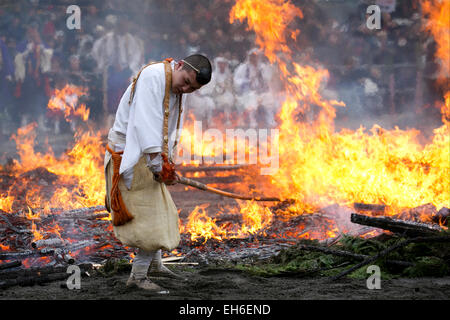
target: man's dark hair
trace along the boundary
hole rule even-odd
[[[191,70],[195,71],[197,75],[196,79],[199,84],[203,85],[207,84],[211,80],[212,68],[211,64],[208,58],[200,54],[193,54],[183,59],[184,62],[187,62],[183,65],[183,69],[187,70]]]

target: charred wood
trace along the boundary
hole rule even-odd
[[[17,260],[18,261],[13,261],[1,264],[0,265],[0,270],[2,270],[18,267],[22,265],[22,262]]]
[[[62,273],[67,271],[67,265],[63,266],[55,266],[35,267],[27,269],[11,270],[5,270],[0,273],[0,280],[5,279],[13,279],[21,277],[36,277],[42,275],[57,273]],[[90,263],[82,263],[77,265],[82,272],[92,270],[94,266]]]
[[[51,253],[43,253],[45,254],[38,253],[32,250],[23,250],[25,251],[15,252],[8,252],[0,253],[0,260],[20,259],[23,259],[31,257],[37,257],[41,255],[51,255]]]
[[[13,225],[7,217],[1,214],[0,215],[0,220],[5,221],[9,228],[10,229],[16,232],[17,233],[32,233],[32,231],[27,228],[28,229],[20,229]]]
[[[42,239],[31,243],[31,245],[33,248],[37,248],[49,246],[54,247],[62,246],[66,243],[61,239],[59,238],[52,238],[48,239]]]
[[[432,221],[438,224],[441,224],[446,225],[450,220],[450,209],[445,207],[443,207],[432,217]]]
[[[425,222],[430,222],[432,221],[432,217],[436,214],[437,210],[435,206],[430,203],[428,203],[417,207],[408,209],[392,217],[398,219],[412,221],[422,222],[427,221]]]
[[[0,289],[5,289],[16,286],[29,286],[40,285],[56,281],[65,280],[71,275],[67,271],[67,267],[59,267],[55,268],[41,268],[30,270],[23,270],[16,272],[11,272],[8,278],[4,277],[4,274],[0,274]],[[77,266],[79,266],[82,274],[87,274],[87,271],[92,270],[92,264],[81,264]]]
[[[0,289],[4,289],[16,286],[30,286],[39,285],[55,281],[64,280],[68,278],[70,274],[64,273],[56,273],[52,274],[49,274],[41,276],[33,277],[26,277],[14,279],[7,279],[0,282]]]
[[[384,212],[386,208],[386,205],[374,204],[356,203],[354,203],[354,206],[355,210],[365,211]]]
[[[437,225],[434,225],[416,222],[397,219],[393,219],[388,217],[373,217],[352,213],[351,216],[351,222],[358,224],[370,226],[390,231],[396,233],[408,236],[416,236],[435,235],[444,230]]]

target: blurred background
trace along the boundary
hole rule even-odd
[[[0,6],[0,136],[6,140],[18,128],[37,121],[39,132],[58,135],[75,131],[76,122],[65,122],[63,112],[48,109],[47,105],[55,91],[69,85],[87,89],[76,103],[85,103],[90,110],[89,120],[101,127],[108,127],[119,101],[131,78],[147,63],[171,57],[177,60],[193,53],[203,53],[213,60],[215,70],[222,70],[214,85],[192,97],[192,110],[202,102],[211,105],[208,113],[197,113],[207,124],[219,113],[229,110],[225,115],[230,119],[234,109],[246,109],[247,100],[240,98],[245,90],[253,90],[251,86],[246,88],[240,87],[239,77],[249,75],[235,75],[240,65],[248,63],[254,45],[254,34],[239,22],[229,23],[229,12],[235,1],[223,0],[122,0],[96,1],[2,0]],[[435,59],[436,42],[422,28],[423,21],[420,0],[345,1],[341,0],[317,1],[292,0],[303,11],[304,19],[295,19],[293,28],[300,30],[300,34],[288,45],[294,50],[293,58],[300,63],[320,65],[329,71],[329,79],[322,89],[325,96],[343,101],[347,108],[338,108],[336,127],[357,128],[361,125],[371,126],[375,121],[387,129],[397,125],[402,128],[415,127],[422,131],[439,125],[441,116],[434,103],[444,96],[435,85],[439,63]],[[366,8],[375,1],[382,10],[381,30],[369,30],[366,26]],[[81,29],[68,30],[66,23],[68,16],[65,9],[74,3],[81,8]],[[276,94],[281,90],[273,76],[277,73],[273,69],[259,79],[258,87]],[[256,125],[277,126],[273,119],[281,100],[273,99],[272,114]],[[261,70],[270,69],[267,61],[260,55]]]

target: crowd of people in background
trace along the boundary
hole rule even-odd
[[[18,0],[2,2],[0,10],[0,119],[3,134],[36,120],[41,130],[59,132],[64,129],[47,108],[47,104],[55,89],[60,89],[69,84],[89,89],[84,101],[91,111],[91,119],[102,123],[113,116],[121,96],[133,77],[147,63],[172,57],[177,60],[194,53],[201,53],[212,58],[214,71],[212,82],[191,96],[188,102],[197,119],[202,119],[207,127],[217,116],[225,123],[233,122],[233,115],[240,114],[243,127],[274,127],[282,98],[276,68],[269,63],[260,49],[254,47],[254,34],[248,30],[245,23],[229,23],[229,12],[235,2],[231,0],[146,0],[76,1],[81,10],[81,29],[68,30],[66,8],[74,2],[70,0]],[[342,101],[348,106],[337,113],[344,119],[355,119],[361,115],[406,114],[434,113],[433,108],[423,108],[427,101],[438,95],[434,86],[434,79],[438,66],[434,56],[435,41],[421,29],[423,22],[419,0],[376,0],[382,9],[381,30],[370,30],[366,24],[366,10],[369,2],[362,0],[350,5],[336,0],[334,6],[340,6],[344,14],[339,17],[325,7],[334,1],[318,1],[291,0],[303,12],[304,18],[295,20],[291,27],[300,30],[300,34],[289,43],[295,61],[307,63],[313,62],[328,70],[330,75],[323,94]]]

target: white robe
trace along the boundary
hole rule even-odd
[[[113,126],[109,132],[108,139],[115,145],[115,151],[124,151],[119,172],[130,183],[126,183],[128,188],[132,180],[133,167],[137,164],[140,158],[145,154],[162,152],[163,148],[163,101],[165,93],[165,72],[163,62],[146,67],[141,73],[136,85],[135,94],[132,102],[129,106],[129,100],[131,89],[131,84],[127,89],[120,101]],[[168,129],[169,139],[169,156],[173,158],[176,153],[173,149],[175,142],[179,140],[180,135],[183,124],[183,111],[180,117],[180,129],[177,133],[178,109],[179,104],[178,96],[170,92]],[[110,158],[108,151],[105,160],[105,167]],[[174,69],[175,62],[173,60],[170,66]],[[184,107],[185,95],[184,94],[182,104]]]

